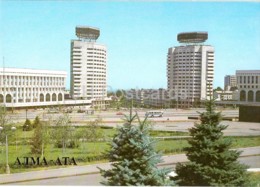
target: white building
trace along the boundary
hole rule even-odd
[[[35,106],[40,106],[62,104],[64,100],[64,95],[66,78],[67,74],[65,71],[60,71],[38,70],[29,69],[7,68],[0,68],[0,104],[6,104],[7,107],[12,107]]]
[[[226,75],[224,78],[224,90],[228,91],[233,87],[237,87],[237,84],[236,75]]]
[[[106,46],[101,44],[97,44],[96,41],[99,36],[100,32],[98,28],[82,27],[76,27],[76,34],[79,40],[71,40],[71,75],[70,92],[73,99],[102,100],[107,97],[107,64],[106,66],[107,58],[107,51]]]
[[[178,102],[182,105],[188,106],[193,103],[197,101],[209,99],[210,94],[212,94],[213,87],[214,69],[214,47],[208,45],[204,45],[203,42],[205,42],[209,34],[202,32],[193,32],[191,33],[182,33],[178,34],[178,42],[183,43],[186,45],[169,48],[168,52],[167,61],[167,78],[168,80],[167,85],[168,89]]]
[[[216,98],[216,101],[237,101],[238,99],[238,92],[237,90],[233,91],[226,91],[222,90],[224,91],[216,91],[213,93],[214,97],[215,100]]]
[[[240,101],[251,102],[260,102],[260,70],[237,70],[236,73],[237,82],[237,86],[239,91],[239,99]]]

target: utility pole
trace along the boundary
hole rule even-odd
[[[4,94],[3,98],[4,106],[4,111],[6,111],[6,84],[5,69],[5,60],[3,55],[3,75],[4,89]]]

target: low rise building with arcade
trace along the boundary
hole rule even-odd
[[[67,72],[63,71],[37,70],[31,69],[7,68],[0,68],[0,104],[4,105],[8,107],[47,106],[54,105],[61,105],[64,101],[65,85],[67,76]]]
[[[239,101],[246,102],[260,102],[260,70],[237,70],[236,73],[237,85],[239,92]]]

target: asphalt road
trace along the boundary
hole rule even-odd
[[[69,185],[67,186],[75,185],[96,186],[102,185],[100,183],[103,179],[100,174],[90,174],[88,175],[72,176],[68,177],[56,178],[52,179],[48,179],[33,181],[24,182],[14,183],[8,184],[11,185],[44,185],[42,186],[49,185]],[[243,157],[239,158],[240,162],[250,166],[250,168],[260,168],[260,156],[251,156],[247,157]],[[168,167],[173,168],[175,167],[175,163],[171,165],[163,166],[164,167]]]
[[[16,111],[12,114],[11,112],[9,115],[11,120],[15,122],[22,121],[26,119],[26,118],[30,119],[34,119],[36,116],[40,116],[40,118],[56,117],[62,114],[63,113],[48,113],[48,109],[44,109],[46,110],[28,110],[27,112],[24,110]],[[69,115],[72,119],[77,121],[80,120],[88,120],[93,118],[100,117],[105,120],[106,119],[118,119],[122,118],[122,115],[118,115],[116,114],[120,111],[103,111],[97,112],[96,111],[94,115],[83,113],[77,113],[76,109],[72,112],[74,113],[69,113]],[[180,117],[195,116],[199,116],[198,112],[202,112],[206,110],[201,109],[181,110],[182,109],[177,110],[173,109],[168,109],[166,110],[161,110],[165,112],[164,113],[163,119],[166,119],[170,117]],[[222,114],[228,117],[238,117],[238,110],[224,110],[223,109]],[[138,110],[138,114],[142,117],[144,117],[147,110]],[[121,112],[128,115],[129,111],[123,110],[121,110]]]

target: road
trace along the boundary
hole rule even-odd
[[[9,114],[10,118],[13,122],[23,121],[27,118],[30,119],[34,119],[37,115],[41,118],[47,118],[51,116],[55,118],[56,117],[62,114],[63,113],[48,113],[48,109],[42,110],[31,110],[33,109],[26,111],[25,110],[15,111],[12,115],[12,113]],[[96,111],[94,115],[83,113],[77,113],[76,109],[74,109],[73,113],[71,113],[67,114],[71,117],[72,121],[77,121],[94,119],[98,117],[100,117],[104,120],[121,120],[119,119],[123,117],[122,115],[117,115],[118,111],[103,111],[97,112]],[[206,110],[200,109],[183,110],[181,109],[176,110],[174,109],[168,109],[166,110],[161,110],[165,112],[164,113],[162,120],[166,120],[171,117],[173,117],[171,118],[177,117],[181,119],[187,119],[188,116],[199,116],[198,112],[202,112]],[[238,110],[223,110],[221,113],[227,117],[238,117]],[[139,116],[144,117],[147,110],[139,110],[137,111],[139,115]],[[121,111],[122,113],[127,114],[130,112],[123,110],[125,111]]]
[[[198,109],[184,110],[180,109],[178,110],[172,109],[164,110],[164,116],[160,118],[149,118],[154,124],[154,130],[175,131],[179,131],[188,132],[188,129],[194,126],[194,123],[198,120],[189,120],[187,116],[198,116],[197,111],[201,112],[205,111],[202,109]],[[77,125],[79,126],[86,125],[86,121],[94,120],[98,118],[98,117],[102,118],[103,123],[102,125],[114,127],[123,123],[123,115],[117,115],[117,111],[105,111],[97,112],[93,115],[84,113],[77,113],[75,108],[74,112],[67,114],[71,117],[72,125]],[[232,136],[260,136],[260,127],[259,123],[251,123],[231,121],[222,121],[221,123],[224,125],[228,125],[228,128],[224,132],[225,135]],[[34,119],[38,115],[42,119],[46,120],[50,117],[54,119],[63,114],[61,113],[55,114],[49,114],[47,109],[43,110],[28,110],[27,115],[28,119]],[[9,114],[10,120],[13,122],[24,122],[26,117],[26,112],[23,110],[13,114]],[[222,113],[225,117],[238,117],[238,110],[223,110]],[[139,110],[138,113],[142,119],[145,115],[145,110]],[[127,115],[128,111],[121,111]]]
[[[100,183],[103,179],[100,174],[87,174],[89,175],[72,176],[68,177],[56,178],[52,179],[48,179],[33,181],[24,182],[12,183],[9,185],[44,185],[42,186],[49,185],[67,185],[71,186],[71,185],[75,186],[76,185],[95,186],[101,185]],[[248,157],[243,157],[239,158],[240,163],[241,162],[251,167],[249,168],[260,168],[260,156],[250,156]],[[175,168],[175,164],[171,164],[172,165],[162,166],[164,167],[169,167],[174,169]]]

